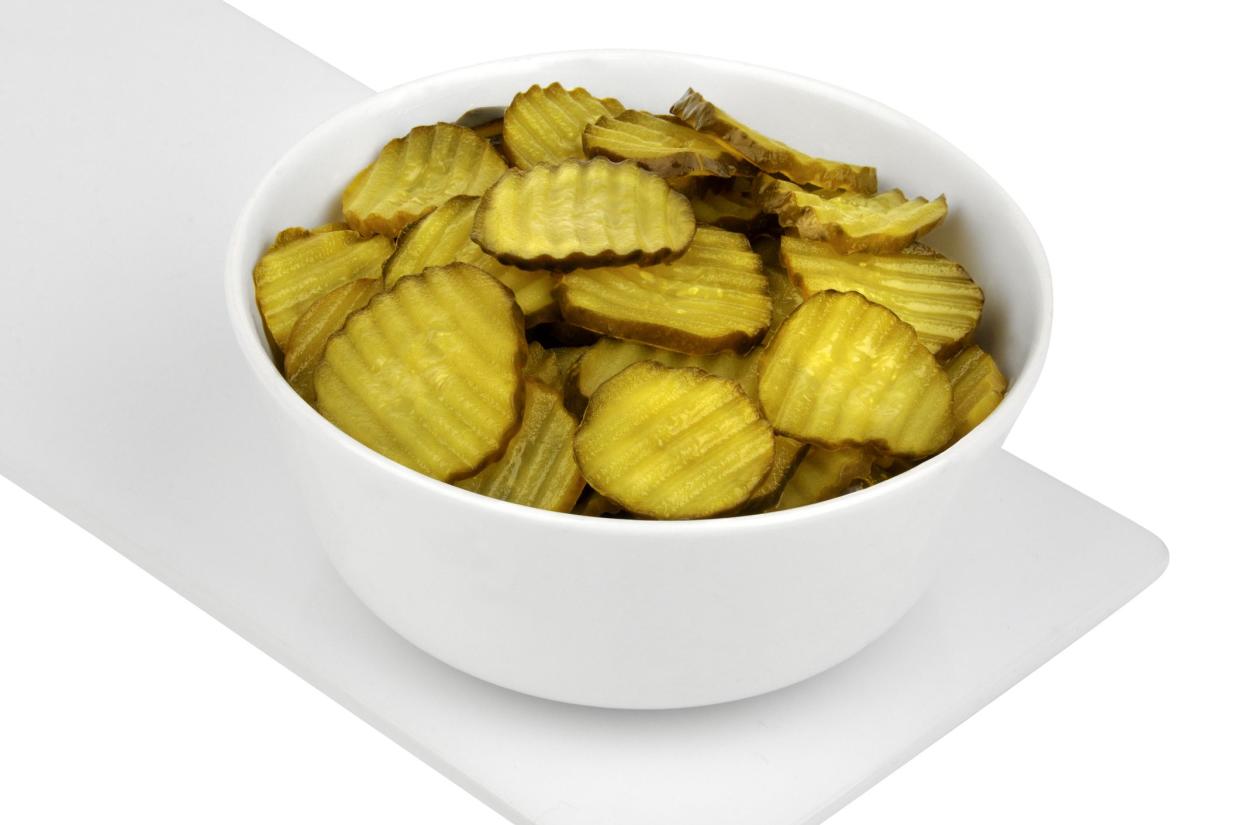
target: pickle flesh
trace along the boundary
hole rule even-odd
[[[976,345],[971,345],[958,353],[946,363],[945,370],[951,383],[953,395],[953,416],[955,424],[955,438],[960,438],[977,426],[999,405],[1007,390],[1007,380],[992,357]]]

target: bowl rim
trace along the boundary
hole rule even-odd
[[[983,168],[949,141],[914,119],[871,98],[807,76],[740,61],[673,51],[633,49],[583,49],[514,56],[461,67],[421,77],[376,93],[332,115],[289,147],[261,178],[247,198],[230,233],[225,262],[225,295],[230,326],[246,362],[277,406],[341,448],[401,483],[432,496],[446,496],[464,506],[493,511],[497,517],[522,519],[557,529],[579,529],[648,538],[658,535],[775,528],[805,520],[827,518],[838,511],[876,505],[914,485],[931,483],[950,466],[993,446],[997,449],[1033,390],[1046,359],[1051,331],[1053,298],[1050,267],[1042,245],[1030,221],[1009,193]],[[335,427],[312,408],[282,379],[254,328],[250,307],[253,302],[252,262],[242,244],[262,196],[304,148],[343,123],[389,109],[389,103],[415,87],[447,83],[499,73],[523,63],[567,61],[589,58],[629,61],[655,57],[696,64],[703,68],[737,70],[822,96],[831,96],[854,108],[864,108],[893,121],[949,151],[991,185],[1009,210],[1007,218],[1034,262],[1038,299],[1035,336],[1029,356],[1012,380],[1000,405],[976,428],[938,454],[903,473],[859,491],[822,502],[781,511],[693,520],[610,519],[544,510],[484,496],[426,476],[385,457]]]

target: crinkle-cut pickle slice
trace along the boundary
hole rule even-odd
[[[600,157],[589,161],[568,161],[555,166],[538,166],[528,171],[509,170],[484,195],[477,211],[472,237],[480,247],[503,262],[527,269],[564,270],[581,267],[615,266],[630,263],[649,265],[676,258],[687,249],[695,233],[694,215],[687,198],[669,188],[662,178],[631,163],[616,163]]]
[[[788,318],[759,356],[759,398],[766,415],[778,432],[822,447],[870,446],[898,455],[925,456],[943,448],[953,434],[950,380],[910,326],[887,309],[855,293],[820,292],[807,300]]]
[[[771,301],[759,257],[752,252],[745,236],[710,227],[700,227],[687,252],[671,263],[649,267],[627,266],[567,273],[552,290],[565,320],[610,336],[644,343],[688,354],[705,354],[727,350],[745,352],[761,339],[771,320]]]
[[[343,431],[388,458],[434,478],[451,482],[470,476],[501,455],[519,426],[523,405],[526,346],[521,315],[510,291],[491,276],[470,265],[454,263],[404,278],[349,317],[343,329],[329,339],[314,377],[318,411]]]
[[[312,230],[295,227],[283,230],[254,267],[253,276],[256,301],[268,331],[277,346],[284,350],[295,323],[316,300],[339,286],[356,280],[379,277],[383,266],[393,249],[391,241],[383,237],[364,239],[352,230],[333,224]]]
[[[632,365],[602,385],[591,398],[575,440],[575,451],[581,472],[593,488],[637,515],[666,519],[703,518],[733,511],[744,503],[770,470],[774,454],[774,438],[771,427],[737,383],[691,368],[669,368],[646,360]]]
[[[603,337],[580,357],[566,382],[566,403],[571,411],[581,414],[590,398],[601,385],[631,365],[643,361],[653,361],[668,367],[694,367],[716,376],[737,381],[752,399],[757,397],[757,356],[753,353],[744,356],[730,351],[706,355],[689,355],[666,350],[639,343]]]
[[[774,509],[784,510],[820,502],[841,495],[857,484],[869,485],[873,466],[873,455],[866,450],[855,447],[845,447],[834,449],[813,447],[795,470],[785,486]]]
[[[889,309],[914,328],[929,351],[938,354],[947,354],[961,347],[976,327],[983,309],[984,295],[963,267],[923,244],[915,243],[896,253],[838,253],[830,243],[785,236],[780,241],[781,257],[792,281],[804,297],[827,290],[842,292],[853,291]]]
[[[470,478],[458,482],[457,486],[486,496],[532,507],[568,513],[577,501],[585,484],[573,455],[573,441],[578,422],[563,408],[560,391],[528,377],[525,387],[525,399],[521,427],[511,440],[503,456]]]
[[[556,319],[560,315],[552,295],[553,275],[545,270],[528,271],[503,264],[482,250],[470,237],[480,198],[472,196],[458,196],[450,199],[404,231],[399,238],[395,250],[384,266],[385,281],[390,285],[403,276],[417,273],[428,267],[460,262],[476,266],[494,277],[512,290],[529,326]]]
[[[481,195],[508,167],[489,142],[470,129],[452,124],[439,124],[415,127],[404,137],[390,141],[371,164],[357,174],[343,192],[342,206],[346,221],[363,235],[381,234],[394,238],[407,226],[455,195]]]
[[[350,314],[366,305],[374,296],[383,290],[383,282],[378,278],[367,278],[346,283],[316,300],[296,322],[288,339],[283,365],[286,379],[298,394],[313,405],[315,399],[313,375],[320,361],[328,338],[341,328]]]
[[[809,445],[785,436],[776,436],[774,446],[774,459],[772,467],[741,509],[739,514],[751,514],[765,511],[773,507],[779,501],[786,486],[811,448]]]
[[[662,118],[643,111],[627,110],[613,116],[602,117],[585,128],[582,138],[583,147],[588,157],[602,156],[618,161],[631,160],[664,178],[676,178],[686,176],[706,176],[729,177],[739,174],[753,173],[753,167],[727,144],[675,120]]]
[[[762,134],[740,122],[709,102],[693,89],[689,89],[671,108],[671,112],[691,127],[712,135],[728,144],[758,168],[770,173],[778,173],[798,183],[833,189],[841,188],[868,194],[876,192],[876,171],[873,167],[853,165],[811,156]]]
[[[767,337],[770,338],[786,319],[803,301],[803,296],[799,290],[792,282],[789,274],[780,257],[782,240],[765,235],[756,239],[752,245],[762,262],[765,276],[768,280],[769,292],[773,304],[771,321]]]
[[[980,423],[999,405],[1007,390],[1007,380],[992,357],[976,345],[971,345],[958,353],[946,363],[945,370],[952,386],[953,400],[953,417],[955,425],[955,438],[961,438]]]
[[[626,108],[613,98],[596,98],[583,88],[566,89],[558,82],[544,87],[534,85],[514,97],[505,112],[503,124],[503,149],[510,162],[520,169],[529,169],[541,163],[555,164],[567,160],[581,160],[587,157],[583,147],[583,133],[586,127],[603,116],[620,114]]]
[[[910,200],[898,189],[868,196],[847,192],[816,193],[807,191],[789,182],[763,175],[756,183],[756,200],[763,209],[776,215],[782,226],[793,230],[802,238],[827,241],[842,253],[862,252],[885,253],[898,252],[939,225],[947,214],[947,203],[943,195],[930,202],[921,197]]]

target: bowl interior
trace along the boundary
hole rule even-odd
[[[470,108],[506,104],[513,94],[533,84],[556,81],[620,99],[627,106],[663,113],[690,85],[745,123],[811,154],[878,167],[881,189],[900,187],[908,196],[946,194],[951,209],[948,219],[927,241],[964,265],[985,291],[986,305],[977,341],[995,356],[1010,380],[1010,393],[998,411],[949,454],[973,440],[1000,440],[1028,395],[1045,356],[1052,304],[1046,259],[1034,233],[1016,205],[991,178],[957,149],[910,119],[872,101],[816,81],[743,64],[682,55],[619,51],[556,54],[504,60],[438,75],[386,91],[337,115],[302,140],[273,167],[243,212],[234,235],[227,274],[230,305],[244,350],[271,391],[287,395],[286,403],[302,405],[274,368],[253,298],[250,269],[278,231],[292,225],[312,226],[339,218],[339,194],[356,171],[370,162],[384,142],[419,124],[453,120]],[[929,462],[894,481],[917,475]]]

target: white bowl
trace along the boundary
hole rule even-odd
[[[444,662],[500,686],[565,702],[620,708],[673,708],[736,700],[790,685],[838,664],[883,634],[918,600],[936,567],[938,516],[953,506],[960,481],[1000,445],[1031,391],[1045,355],[1052,313],[1047,262],[1032,227],[1004,191],[967,157],[924,127],[874,102],[816,81],[738,63],[664,53],[609,51],[554,54],[499,61],[423,79],[374,96],[332,118],[294,146],[263,179],[238,220],[228,253],[226,287],[231,321],[254,380],[264,388],[276,432],[286,447],[292,482],[303,489],[308,515],[334,565],[359,598],[403,637]],[[899,186],[909,193],[947,194],[952,213],[930,242],[965,265],[987,293],[980,342],[996,356],[1012,383],[1007,398],[983,424],[949,450],[895,479],[832,501],[784,512],[693,522],[616,521],[545,512],[483,497],[415,473],[373,452],[321,418],[285,384],[272,362],[253,300],[251,267],[277,231],[289,225],[313,225],[336,217],[341,189],[387,140],[418,124],[453,119],[471,107],[504,104],[519,90],[554,80],[662,113],[689,85],[754,127],[814,154],[878,166],[882,187]]]

